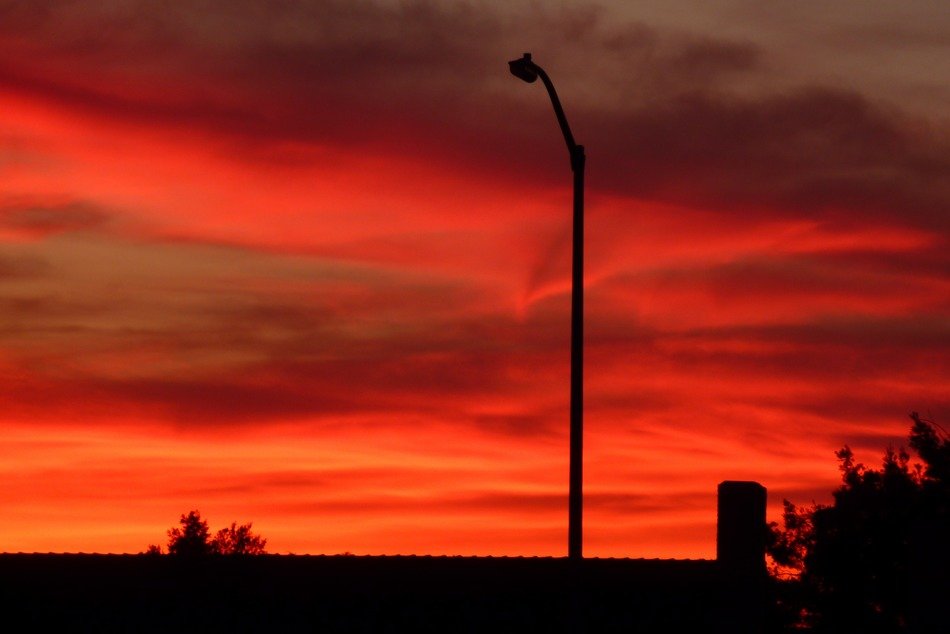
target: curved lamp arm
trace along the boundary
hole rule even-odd
[[[512,74],[530,84],[540,77],[548,92],[559,124],[571,157],[571,166],[574,171],[583,166],[584,146],[578,145],[575,141],[561,103],[552,82],[547,74],[542,68],[532,61],[530,53],[525,53],[522,58],[508,62]]]

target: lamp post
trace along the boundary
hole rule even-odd
[[[569,152],[571,168],[573,172],[573,214],[571,332],[570,404],[569,521],[568,536],[568,557],[573,560],[582,559],[583,411],[583,272],[584,224],[583,219],[585,154],[583,146],[576,144],[553,84],[544,70],[532,61],[530,53],[525,53],[523,57],[509,62],[511,74],[531,84],[540,77],[548,92]]]

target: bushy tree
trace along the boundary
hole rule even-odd
[[[251,532],[252,522],[238,526],[233,521],[230,526],[219,530],[212,541],[212,549],[216,554],[229,555],[256,555],[265,554],[266,539]]]
[[[212,539],[207,521],[201,518],[199,511],[193,510],[187,514],[183,514],[179,521],[180,527],[169,528],[167,549],[169,554],[190,557],[197,557],[215,554],[220,555],[254,555],[265,554],[266,539],[252,532],[252,523],[238,525],[234,522],[228,527],[219,530]],[[161,547],[150,545],[146,554],[161,554]]]
[[[209,540],[210,529],[207,522],[201,518],[199,511],[193,510],[186,514],[181,515],[179,522],[181,527],[174,527],[168,530],[168,553],[172,555],[191,557],[205,556],[213,552],[212,546]]]
[[[939,434],[936,425],[913,412],[910,445],[924,463],[911,466],[909,454],[903,450],[886,449],[881,469],[870,469],[857,462],[848,445],[837,452],[843,483],[833,494],[834,504],[800,508],[785,499],[782,529],[773,522],[769,549],[774,573],[791,572],[799,574],[793,593],[794,612],[817,631],[842,632],[900,632],[908,628],[909,605],[919,598],[914,594],[928,591],[928,573],[937,569],[926,557],[946,555],[945,532],[948,522],[948,472],[950,468],[950,439]]]

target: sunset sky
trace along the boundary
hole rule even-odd
[[[528,50],[553,79],[577,139],[587,149],[585,556],[714,557],[716,484],[725,479],[757,480],[769,489],[769,519],[778,519],[782,500],[827,502],[839,479],[834,451],[847,442],[864,463],[877,466],[885,446],[905,440],[912,411],[950,425],[950,7],[945,1],[679,0],[579,2],[475,1],[0,1],[0,551],[138,552],[164,538],[181,513],[198,508],[213,526],[251,521],[275,553],[562,555],[566,553],[571,174],[566,150],[544,88],[512,78],[505,63]]]

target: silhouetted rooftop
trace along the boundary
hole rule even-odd
[[[82,623],[86,628],[164,631],[194,629],[376,631],[396,628],[411,631],[536,631],[551,630],[628,631],[640,628],[684,628],[688,631],[744,631],[746,618],[760,611],[762,583],[731,574],[714,560],[590,559],[579,561],[550,557],[356,556],[274,555],[191,559],[151,555],[46,554],[2,554],[0,563],[4,609],[21,617],[33,627]]]

